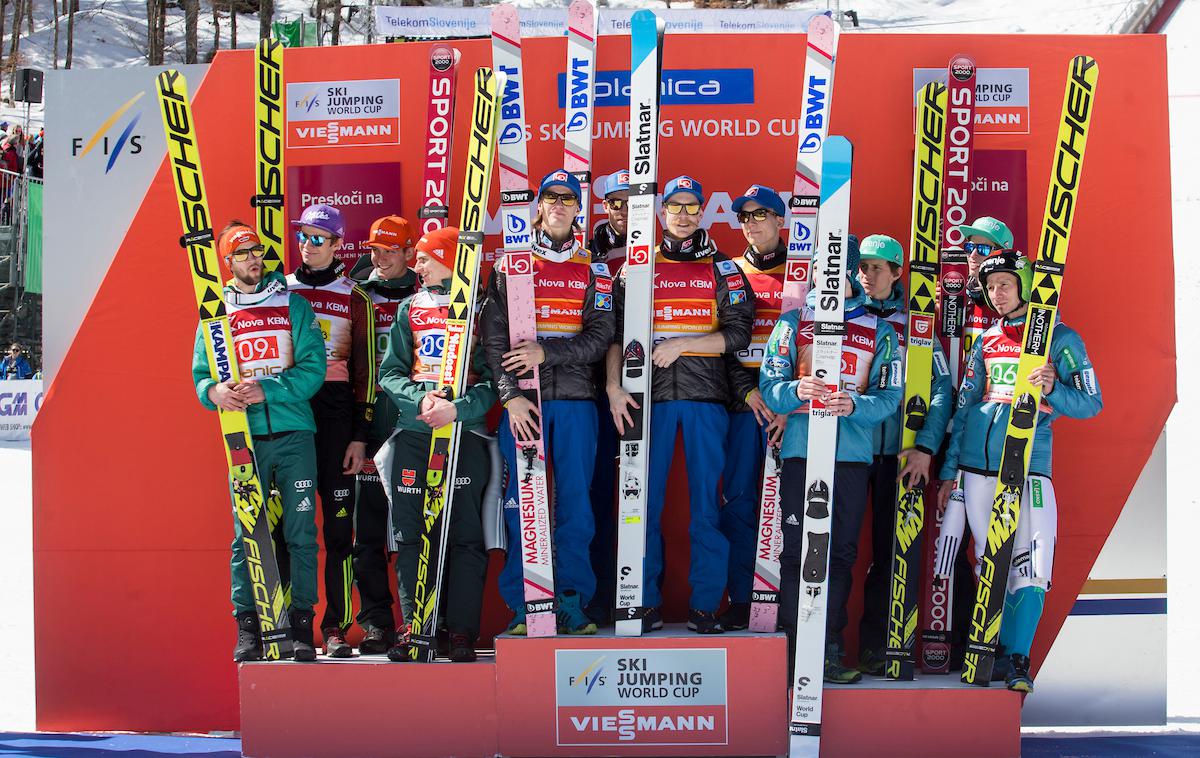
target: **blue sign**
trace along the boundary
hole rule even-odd
[[[664,70],[662,74],[661,105],[674,105],[750,104],[754,102],[754,70],[750,68],[732,69],[696,69]],[[630,72],[626,70],[597,72],[594,106],[630,106]],[[566,73],[561,73],[557,75],[558,107],[566,108]]]

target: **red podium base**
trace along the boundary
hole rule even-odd
[[[240,668],[241,721],[243,753],[253,758],[381,758],[419,756],[773,756],[787,753],[786,642],[782,635],[726,634],[705,638],[671,626],[664,631],[638,638],[617,638],[609,631],[594,637],[498,638],[496,656],[474,664],[394,664],[381,656],[304,664],[288,662],[243,664]],[[857,686],[825,687],[822,756],[1019,756],[1020,697],[1003,689],[966,687],[952,677],[925,677],[913,683],[893,683],[869,678]]]

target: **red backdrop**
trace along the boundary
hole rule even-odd
[[[39,729],[224,730],[238,727],[236,671],[230,659],[233,631],[227,594],[231,526],[216,419],[196,402],[188,373],[195,319],[170,176],[160,168],[46,398],[34,429],[34,533],[37,704]],[[860,235],[882,232],[907,241],[912,143],[912,68],[944,65],[953,53],[971,52],[981,67],[1030,67],[1031,119],[1029,134],[977,136],[977,148],[1027,150],[1027,229],[1039,229],[1067,62],[1077,52],[1096,56],[1102,70],[1062,313],[1087,339],[1107,401],[1097,420],[1058,422],[1055,472],[1061,515],[1055,582],[1034,652],[1039,659],[1048,649],[1145,462],[1175,399],[1165,44],[1161,37],[847,35],[842,39],[830,132],[847,134],[857,146],[851,224]],[[794,159],[795,137],[770,137],[767,122],[798,116],[802,39],[785,35],[670,36],[665,47],[665,68],[754,68],[753,103],[733,106],[664,105],[663,118],[676,124],[661,146],[661,176],[692,173],[712,192],[736,195],[752,181],[788,188]],[[338,71],[360,78],[400,78],[400,144],[287,150],[288,165],[400,162],[405,215],[415,216],[423,166],[427,45],[402,45],[288,50],[285,67],[287,81],[328,81]],[[220,54],[202,82],[193,81],[199,138],[215,218],[245,216],[253,182],[251,51]],[[554,77],[565,55],[563,39],[534,39],[526,44],[527,104],[531,124],[561,124]],[[671,480],[668,614],[678,614],[686,603],[686,482],[678,469]],[[753,119],[763,128],[756,137],[682,137],[680,119],[731,118],[730,129]],[[1155,294],[1140,301],[1137,320],[1119,317],[1128,309],[1121,271],[1131,255],[1138,256],[1138,276]],[[469,110],[467,76],[490,59],[487,41],[464,41],[458,110]],[[560,164],[561,141],[540,141],[537,127],[528,153],[535,176]],[[606,136],[595,143],[597,174],[626,164],[625,141]],[[604,36],[600,45],[600,69],[627,68],[628,39]],[[713,228],[726,250],[741,250],[737,232],[728,225]],[[492,592],[485,612],[489,631],[496,631],[504,617]],[[624,107],[599,107],[597,120],[618,123],[628,116]],[[454,161],[456,198],[462,161]],[[456,142],[465,144],[465,118]]]

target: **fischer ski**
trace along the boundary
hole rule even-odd
[[[917,129],[914,157],[908,300],[904,369],[905,382],[900,447],[901,451],[915,447],[918,432],[924,427],[931,401],[939,262],[947,88],[938,81],[923,86],[918,94]],[[897,481],[893,528],[892,563],[884,673],[888,679],[913,680],[914,652],[917,630],[925,504],[924,495],[928,482],[924,479]]]
[[[187,251],[209,366],[214,380],[222,383],[241,376],[219,275],[220,270],[195,133],[195,125],[185,76],[175,70],[164,71],[155,78],[183,232],[180,243]],[[272,660],[289,657],[293,651],[285,598],[264,506],[264,488],[259,475],[247,413],[218,410],[230,479],[230,490],[239,523],[262,636],[265,658]]]
[[[282,266],[286,248],[284,233],[287,228],[284,205],[283,87],[283,44],[277,40],[263,39],[258,43],[255,70],[255,142],[256,176],[255,193],[250,202],[255,209],[258,235],[265,249],[263,263],[266,273],[273,273]]]
[[[421,236],[448,225],[449,212],[450,164],[454,117],[457,71],[460,55],[458,50],[443,44],[434,44],[430,50],[429,91],[427,118],[426,158],[423,181],[423,202],[418,212]]]
[[[801,571],[798,594],[789,750],[789,756],[819,756],[826,633],[830,531],[832,523],[836,453],[839,421],[819,399],[810,402],[807,453]],[[813,319],[811,366],[813,375],[823,380],[831,391],[840,391],[845,304],[846,250],[848,243],[851,178],[852,146],[845,137],[831,136],[825,142],[821,179],[817,250],[812,266],[819,293]]]
[[[566,80],[566,110],[564,157],[564,168],[573,174],[580,184],[581,196],[576,221],[579,228],[575,236],[581,246],[587,249],[590,231],[591,189],[591,175],[597,22],[595,10],[590,0],[572,0],[568,10],[568,32]]]
[[[478,68],[475,75],[472,115],[456,260],[450,291],[439,389],[444,390],[449,398],[457,398],[465,392],[474,333],[480,264],[498,128],[498,94],[504,90],[504,76],[487,68]],[[441,598],[448,530],[451,518],[461,426],[457,421],[433,430],[426,474],[423,529],[414,599],[414,617],[409,620],[411,632],[410,658],[428,663],[434,659],[437,612]]]
[[[495,5],[491,15],[492,51],[494,68],[506,77],[500,110],[498,159],[500,176],[501,206],[510,345],[537,340],[535,291],[530,208],[534,198],[529,182],[526,144],[520,26],[517,9],[510,5]],[[550,512],[538,366],[518,378],[520,391],[534,404],[539,427],[534,440],[516,439],[516,471],[527,635],[531,637],[553,636],[556,632],[556,616]]]
[[[619,492],[617,538],[616,635],[621,636],[641,636],[642,619],[648,609],[643,606],[645,543],[645,520],[647,511],[651,396],[651,362],[654,276],[659,114],[662,57],[665,23],[650,10],[637,10],[631,20],[630,177],[625,275],[625,297],[623,332],[622,388],[632,396],[636,406],[630,409],[633,424],[622,433],[618,484]]]
[[[838,38],[837,26],[828,15],[813,16],[807,31],[807,54],[801,95],[805,129],[799,135],[792,195],[790,201],[789,235],[780,314],[803,307],[810,280],[809,270],[817,232],[816,215],[820,201],[821,165],[831,103],[834,67]],[[780,499],[781,461],[779,447],[770,445],[765,458],[762,481],[749,629],[756,632],[773,632],[777,630],[780,580],[779,556],[782,548]]]
[[[1041,388],[1028,382],[1029,373],[1046,364],[1055,325],[1073,220],[1078,201],[1080,178],[1094,102],[1099,68],[1095,58],[1079,55],[1070,61],[1059,131],[1053,160],[1037,261],[1033,265],[1034,273],[1009,420],[999,468],[997,485],[989,522],[988,538],[980,564],[980,573],[962,677],[963,682],[988,687],[993,668],[1020,508],[1042,397]]]
[[[957,390],[964,354],[962,337],[966,304],[966,292],[969,269],[963,236],[956,226],[967,223],[970,197],[970,173],[973,149],[976,66],[972,57],[960,54],[953,57],[948,65],[947,88],[947,118],[942,215],[942,243],[939,284],[939,333],[949,366],[952,387]],[[934,508],[934,518],[927,522],[928,539],[925,548],[925,566],[929,579],[923,582],[925,589],[921,617],[923,628],[920,638],[919,662],[923,673],[948,674],[950,667],[953,589],[954,585],[953,567],[961,542],[965,520],[965,507],[961,487],[956,487],[945,511]]]

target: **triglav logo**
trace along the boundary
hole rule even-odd
[[[142,150],[142,135],[133,133],[143,113],[139,110],[134,111],[133,115],[124,125],[116,140],[110,140],[110,131],[145,94],[144,90],[131,98],[110,115],[89,138],[72,137],[72,156],[80,160],[89,154],[97,145],[101,146],[102,154],[108,157],[105,168],[106,174],[111,170],[127,144],[131,155],[139,154]]]

